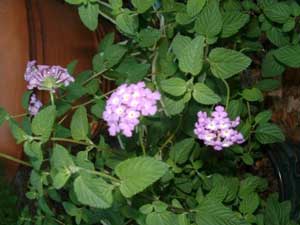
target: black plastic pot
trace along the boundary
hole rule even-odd
[[[292,204],[292,218],[296,220],[300,220],[300,160],[300,144],[296,145],[289,142],[283,143],[269,146],[271,147],[268,150],[268,154],[274,168],[274,171],[278,179],[281,200],[291,200]]]

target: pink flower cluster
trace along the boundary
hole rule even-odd
[[[56,89],[62,86],[62,85],[67,86],[72,82],[74,82],[74,78],[68,73],[67,69],[63,68],[59,66],[37,65],[36,66],[36,61],[30,61],[27,65],[26,71],[24,76],[26,81],[28,82],[27,88],[31,90],[32,89],[37,88],[40,90],[46,90],[50,91],[55,92],[55,88]]]
[[[220,151],[224,148],[230,147],[235,144],[240,144],[245,141],[243,135],[239,132],[234,129],[240,124],[240,119],[238,116],[235,120],[231,121],[228,115],[223,106],[216,106],[214,113],[213,111],[210,117],[209,117],[206,112],[201,112],[203,111],[198,112],[198,120],[195,126],[194,132],[200,140],[203,140],[205,145],[212,146],[215,150]]]
[[[146,87],[144,82],[140,82],[136,84],[124,84],[118,87],[110,97],[107,101],[105,110],[103,114],[103,118],[107,123],[109,127],[108,131],[111,136],[115,136],[119,133],[121,133],[127,137],[131,137],[135,128],[140,122],[139,118],[142,116],[149,116],[154,115],[157,111],[157,101],[161,99],[160,93],[156,91],[152,92],[149,88]]]
[[[30,98],[30,100],[28,110],[30,115],[35,116],[39,111],[42,106],[42,104],[40,100],[36,98],[38,97],[34,94],[32,94]]]

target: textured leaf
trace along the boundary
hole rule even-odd
[[[70,168],[75,166],[71,155],[70,154],[63,146],[56,144],[53,149],[53,151],[52,156],[50,161],[51,163],[51,167],[54,169],[59,169],[57,170],[64,168]]]
[[[186,162],[187,161],[195,143],[194,139],[192,138],[187,138],[177,143],[173,146],[172,147],[170,151],[170,158],[176,163],[181,164]]]
[[[269,110],[265,111],[263,111],[257,114],[255,118],[256,125],[257,124],[265,123],[268,122],[272,117],[272,112]]]
[[[195,28],[196,32],[206,37],[213,37],[217,35],[221,32],[222,28],[223,21],[222,20],[222,16],[220,12],[219,6],[219,2],[216,0],[209,0],[198,16],[195,24]]]
[[[78,10],[81,20],[87,28],[88,28],[93,31],[96,30],[96,29],[98,25],[99,5],[97,4],[92,4],[88,3],[90,4],[84,5],[79,6]]]
[[[279,142],[283,142],[285,139],[285,137],[282,131],[277,125],[269,123],[263,123],[265,124],[260,124],[256,130],[255,135],[256,139],[262,144],[269,144]]]
[[[169,78],[171,79],[163,80],[160,83],[160,85],[163,91],[174,96],[179,96],[183,95],[186,91],[187,90],[187,86],[186,81],[180,78]]]
[[[97,178],[91,177],[87,175],[81,175],[75,179],[74,184],[74,191],[79,202],[80,202],[85,205],[87,205],[91,207],[104,209],[109,208],[112,206],[113,200],[112,189],[113,191],[113,186],[104,181],[102,178]]]
[[[285,23],[289,18],[291,14],[291,11],[289,5],[284,2],[278,2],[273,4],[272,4],[264,9],[264,12],[265,14],[271,21],[279,23]]]
[[[260,199],[257,193],[252,193],[248,195],[241,201],[239,208],[239,211],[244,214],[253,214],[256,210],[258,207],[260,203]]]
[[[155,0],[133,0],[131,1],[133,5],[137,8],[138,13],[143,13],[149,9],[155,2]]]
[[[275,27],[270,28],[272,29],[267,30],[266,35],[267,33],[267,37],[271,42],[271,43],[278,47],[280,47],[285,46],[289,44],[289,36],[288,36],[279,29]]]
[[[178,225],[177,219],[175,215],[176,214],[174,214],[170,212],[167,211],[159,213],[157,212],[153,212],[146,217],[146,225]]]
[[[42,166],[43,158],[43,154],[41,146],[41,143],[37,142],[30,142],[32,143],[26,142],[24,145],[24,151],[26,155],[30,158],[30,161],[32,165],[35,170],[40,170],[41,164]]]
[[[116,23],[118,28],[125,34],[130,35],[134,35],[137,33],[138,25],[139,24],[138,21],[137,17],[135,15],[131,15],[126,13],[122,13],[116,17]]]
[[[179,63],[179,67],[183,72],[187,73],[191,73],[192,75],[196,75],[200,73],[202,69],[203,65],[204,42],[204,37],[200,36],[198,36],[189,43],[183,50],[182,54],[178,57]]]
[[[249,21],[249,17],[250,18],[248,14],[245,14],[238,11],[229,11],[224,14],[223,19],[224,23],[223,24],[223,29],[221,35],[221,37],[226,38],[231,36],[237,33],[241,28],[245,26],[245,24]]]
[[[122,162],[118,164],[115,170],[117,176],[121,179],[121,183],[120,190],[125,197],[129,198],[138,193],[142,191],[162,177],[166,173],[168,166],[164,163],[153,158],[147,157],[135,157],[137,158],[132,158]]]
[[[273,77],[281,75],[285,70],[285,67],[276,60],[274,56],[274,51],[269,51],[266,55],[264,59],[263,58],[262,67],[262,76],[265,77]]]
[[[200,205],[197,209],[196,220],[196,224],[199,225],[247,225],[249,224],[242,220],[244,219],[239,219],[231,210],[223,205],[223,204],[218,202],[213,199],[205,199]]]
[[[202,83],[196,83],[194,87],[193,94],[194,99],[198,102],[205,105],[210,105],[218,103],[221,99],[215,92],[204,84]]]
[[[183,54],[184,54],[185,49],[189,46],[190,46],[191,40],[191,38],[187,36],[182,35],[178,33],[173,40],[172,45],[172,49],[177,58],[178,58]]]
[[[151,47],[160,39],[161,35],[160,31],[157,29],[151,28],[147,28],[142,30],[141,30],[138,35],[138,40],[140,47]]]
[[[6,118],[8,115],[8,114],[4,108],[0,107],[0,127],[6,119]]]
[[[288,46],[287,46],[280,48],[274,52],[274,56],[282,63],[288,66],[293,68],[297,68],[300,67],[300,45],[293,45],[295,46],[290,45]]]
[[[165,110],[166,110],[168,115],[176,115],[180,113],[184,110],[185,104],[184,98],[176,99],[171,98],[164,95],[163,100],[165,106]]]
[[[251,63],[251,59],[242,53],[238,52],[234,50],[222,48],[215,48],[210,52],[209,57],[209,61],[211,68],[212,73],[217,77],[225,79],[229,78],[239,73],[247,68]]]
[[[87,112],[85,108],[85,107],[82,106],[77,109],[72,118],[71,124],[70,126],[72,137],[76,140],[84,140],[88,137],[87,136],[89,130],[89,126],[87,116]]]
[[[265,80],[261,80],[254,86],[257,88],[261,90],[262,91],[272,91],[277,89],[280,88],[281,84],[280,80],[270,79],[263,79]]]
[[[190,17],[193,17],[200,13],[203,8],[205,5],[207,0],[188,0],[187,3],[187,12]]]
[[[48,106],[40,111],[33,119],[31,128],[33,133],[38,136],[41,136],[44,141],[47,141],[49,138],[51,134],[53,126],[55,121],[56,115],[56,110],[55,106]]]
[[[12,119],[9,119],[8,122],[9,123],[9,127],[13,136],[16,140],[17,144],[24,142],[26,139],[27,141],[27,135],[23,129],[21,129],[16,121]]]
[[[259,89],[255,88],[250,88],[252,89],[244,89],[242,93],[243,98],[248,101],[250,102],[261,101],[263,100],[263,96],[261,91]]]

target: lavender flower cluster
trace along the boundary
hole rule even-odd
[[[28,83],[27,88],[30,90],[36,88],[40,90],[47,90],[53,92],[58,88],[62,86],[62,85],[67,86],[72,82],[74,82],[74,78],[68,73],[67,69],[63,68],[59,66],[37,65],[36,66],[36,61],[31,61],[29,62],[28,62],[25,74],[25,79]]]
[[[24,77],[27,82],[27,88],[30,90],[36,88],[40,90],[46,90],[54,93],[56,89],[62,86],[68,86],[72,82],[74,82],[74,78],[68,73],[66,69],[59,66],[37,65],[35,61],[28,61]],[[42,106],[40,99],[39,101],[34,93],[30,99],[29,106],[28,110],[30,115],[36,115]]]
[[[127,137],[131,137],[136,126],[139,124],[141,116],[149,116],[154,115],[157,111],[157,102],[161,99],[160,93],[156,91],[152,92],[149,88],[146,87],[144,82],[138,82],[140,83],[130,85],[124,84],[118,87],[110,97],[107,101],[105,110],[103,114],[103,118],[107,123],[109,127],[108,131],[111,136],[116,136],[119,132]]]
[[[42,106],[42,104],[40,100],[36,98],[38,97],[34,94],[32,94],[30,98],[28,110],[30,115],[34,116],[35,115],[37,114]]]
[[[220,151],[224,148],[230,147],[235,144],[241,144],[245,141],[243,135],[235,129],[240,123],[240,119],[238,116],[235,120],[231,121],[228,115],[223,106],[216,106],[214,112],[212,112],[211,116],[208,116],[206,112],[201,112],[203,111],[198,112],[198,120],[195,126],[194,132],[200,140],[203,140],[205,145],[212,146],[215,150]]]

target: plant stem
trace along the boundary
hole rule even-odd
[[[104,70],[103,70],[95,74],[83,82],[82,85],[85,85],[86,84],[90,81],[102,74],[108,70],[106,69]]]
[[[99,14],[103,17],[110,21],[112,23],[116,25],[116,21],[105,13],[103,11],[99,10]]]
[[[139,140],[143,153],[144,156],[146,156],[146,150],[143,139],[143,130],[142,126],[139,126],[139,132],[138,130],[139,134]]]
[[[121,148],[122,149],[124,150],[125,148],[122,140],[120,135],[117,135],[117,138]]]
[[[27,162],[16,158],[12,156],[8,155],[4,153],[0,153],[0,157],[14,162],[30,167],[32,167],[31,164],[30,164]]]
[[[102,172],[98,171],[92,170],[81,168],[79,169],[86,171],[88,173],[97,175],[101,177],[106,178],[114,182],[119,184],[120,182],[120,180],[112,176]]]
[[[248,116],[251,124],[252,118],[251,111],[250,104],[247,100],[246,104],[247,106]]]
[[[54,96],[52,92],[53,91],[49,91],[51,102],[52,105],[54,106],[55,105]]]
[[[97,0],[98,3],[102,5],[107,7],[108,8],[112,9],[111,5],[103,1],[99,0]]]
[[[22,113],[24,114],[20,114],[11,116],[11,118],[17,118],[24,117],[28,115],[28,113]]]
[[[226,87],[227,94],[226,101],[226,111],[227,109],[229,104],[230,98],[230,88],[226,80],[222,78],[221,79]]]
[[[70,139],[65,138],[61,138],[53,137],[50,139],[53,141],[58,141],[72,143],[82,145],[88,146],[92,144],[86,143],[88,142],[83,142]]]

